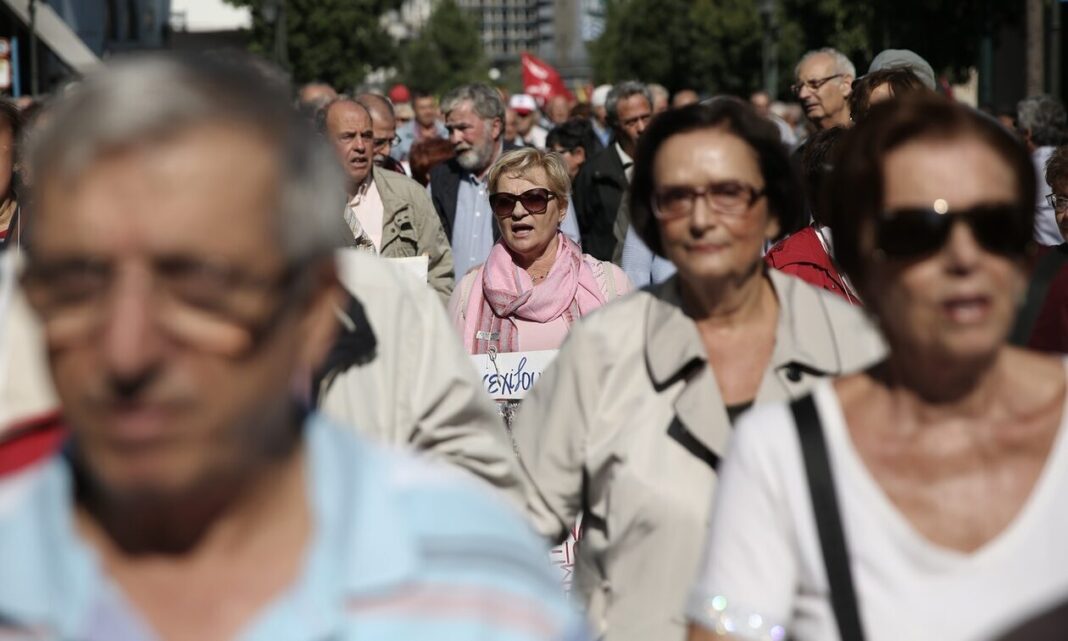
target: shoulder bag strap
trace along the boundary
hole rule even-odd
[[[1048,252],[1040,259],[1035,267],[1027,293],[1024,305],[1020,308],[1010,336],[1010,343],[1017,346],[1026,346],[1029,341],[1053,280],[1068,257],[1061,247],[1057,247]]]
[[[842,641],[863,641],[864,637],[851,572],[847,547],[841,521],[833,477],[822,427],[812,394],[791,402],[791,409],[798,432],[816,524],[829,583],[832,607]]]

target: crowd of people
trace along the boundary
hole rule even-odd
[[[1055,639],[1068,623],[1068,522],[1060,500],[1068,474],[1068,117],[1052,95],[1027,97],[1009,120],[958,103],[940,89],[934,69],[915,51],[879,52],[862,76],[842,52],[822,47],[798,60],[789,105],[758,89],[745,99],[630,80],[594,88],[587,103],[466,83],[438,96],[407,88],[346,94],[320,81],[294,88],[284,74],[255,57],[143,55],[120,60],[31,109],[0,99],[0,638],[80,641],[394,639],[556,641]],[[555,354],[507,423],[481,379],[473,359],[534,352]],[[546,550],[578,532],[570,593],[554,573]]]

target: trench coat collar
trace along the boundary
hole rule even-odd
[[[841,373],[842,363],[831,325],[825,295],[798,279],[770,269],[768,275],[779,303],[779,317],[777,323],[776,342],[771,359],[770,370],[794,367],[809,373],[823,376]],[[647,311],[645,329],[645,358],[652,380],[657,387],[664,387],[698,363],[706,364],[708,359],[694,322],[682,311],[678,275],[651,289],[654,298]]]

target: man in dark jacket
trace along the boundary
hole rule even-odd
[[[606,102],[608,121],[614,132],[615,142],[596,155],[585,164],[575,180],[574,203],[585,252],[600,260],[610,261],[618,257],[617,247],[621,249],[627,226],[625,220],[617,221],[620,204],[629,184],[637,141],[652,117],[652,96],[645,85],[637,82],[627,81],[614,86],[608,95]]]
[[[433,202],[452,247],[455,274],[458,281],[469,270],[485,261],[499,232],[493,222],[486,177],[489,169],[504,151],[505,107],[497,91],[483,84],[470,84],[450,91],[441,101],[450,140],[458,153],[455,158],[434,168],[430,175],[430,189]]]

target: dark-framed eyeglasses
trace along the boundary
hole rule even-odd
[[[823,85],[832,80],[843,76],[845,74],[839,73],[819,79],[813,79],[793,84],[790,88],[794,95],[799,95],[803,88],[807,87],[814,92],[818,91]]]
[[[555,193],[543,188],[534,188],[519,194],[515,194],[504,192],[497,192],[489,196],[490,207],[497,217],[507,217],[512,215],[516,202],[520,202],[527,213],[536,215],[545,213],[548,207],[549,201],[557,197]]]
[[[955,223],[960,222],[966,225],[978,244],[988,252],[1009,256],[1021,256],[1025,254],[1031,241],[1032,231],[1024,223],[1025,217],[1016,205],[1008,204],[983,204],[964,210],[950,212],[940,200],[931,208],[918,207],[902,208],[884,212],[877,219],[875,231],[876,246],[884,255],[894,258],[915,258],[935,253],[946,244]]]
[[[1052,193],[1047,195],[1046,196],[1046,200],[1050,207],[1059,212],[1065,211],[1068,207],[1068,196],[1064,196]]]
[[[400,135],[395,135],[391,138],[373,138],[373,144],[376,149],[384,147],[388,145],[392,145],[394,146],[399,144],[401,140]]]
[[[151,265],[148,295],[152,297],[151,313],[158,328],[183,343],[207,352],[239,356],[254,348],[278,325],[308,272],[309,261],[298,261],[271,275],[252,274],[234,266],[176,257],[156,260]],[[81,258],[42,258],[31,256],[20,280],[28,300],[41,318],[46,335],[53,341],[63,344],[85,340],[97,334],[108,321],[109,308],[119,276],[117,266],[109,261]]]
[[[692,215],[697,197],[703,197],[710,208],[720,214],[730,217],[737,217],[747,212],[758,200],[766,195],[766,188],[757,188],[744,182],[731,180],[710,183],[702,189],[689,186],[675,186],[659,189],[654,193],[652,207],[655,216],[662,220],[674,220]]]

